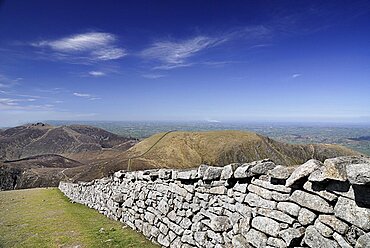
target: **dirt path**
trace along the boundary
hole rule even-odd
[[[138,247],[142,248],[147,247],[158,247],[147,240],[141,235],[120,223],[109,219],[95,211],[80,204],[72,204],[62,194],[57,188],[50,188],[48,189],[37,189],[6,191],[0,192],[0,248],[13,247],[72,247],[76,248],[89,247]]]

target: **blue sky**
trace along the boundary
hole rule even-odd
[[[27,1],[0,1],[0,127],[41,120],[121,120],[236,121],[279,121],[370,122],[370,1],[97,1]]]

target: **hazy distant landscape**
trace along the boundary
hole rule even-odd
[[[363,153],[370,155],[370,124],[339,124],[303,123],[299,124],[295,123],[255,123],[219,122],[109,122],[87,121],[82,122],[64,121],[47,121],[53,125],[84,124],[102,128],[108,131],[124,136],[129,136],[140,139],[146,138],[156,133],[170,131],[170,130],[187,131],[234,130],[252,131],[269,137],[279,141],[297,144],[319,143],[332,144],[339,144]]]

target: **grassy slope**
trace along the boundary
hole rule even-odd
[[[297,145],[287,144],[271,140],[266,137],[250,132],[228,130],[228,131],[187,132],[173,132],[167,135],[145,155],[132,161],[136,165],[141,160],[156,167],[187,168],[196,166],[202,163],[217,165],[223,165],[234,162],[248,162],[265,158],[269,158],[277,163],[287,165],[294,165],[302,163],[311,158],[322,160],[328,157],[334,157],[342,155],[359,155],[359,153],[338,145],[326,145],[322,144],[314,145]],[[145,139],[131,148],[126,152],[129,157],[141,155],[150,148],[164,133],[160,133]]]
[[[0,192],[0,247],[80,247],[157,247],[138,233],[128,228],[123,228],[121,223],[109,219],[95,211],[83,205],[70,203],[66,197],[56,188],[51,188],[47,189],[37,189]],[[99,230],[104,227],[104,231]]]

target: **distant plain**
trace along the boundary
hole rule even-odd
[[[370,156],[370,140],[365,137],[370,137],[370,124],[360,124],[312,123],[269,123],[247,122],[156,122],[152,121],[144,122],[122,122],[116,121],[112,122],[108,121],[82,121],[77,122],[71,121],[46,121],[53,125],[84,124],[102,128],[108,131],[124,136],[129,136],[141,139],[146,138],[156,133],[173,130],[184,131],[199,131],[222,130],[239,130],[255,132],[269,137],[279,141],[295,144],[308,144],[313,143],[336,144],[342,145]]]

